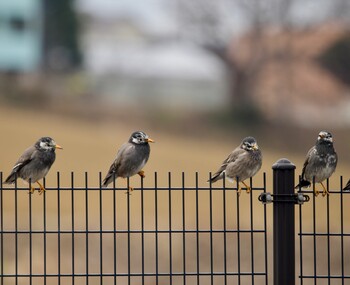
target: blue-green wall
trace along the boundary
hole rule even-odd
[[[40,65],[42,56],[42,8],[41,0],[0,0],[0,71],[34,71],[38,69]]]

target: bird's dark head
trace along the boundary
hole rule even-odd
[[[318,136],[317,142],[320,143],[333,143],[333,138],[331,133],[327,131],[321,131]]]
[[[132,132],[131,138],[130,136],[129,142],[136,144],[147,144],[149,142],[154,142],[147,134],[141,131],[137,131],[133,133]]]
[[[48,137],[42,137],[36,142],[35,147],[40,150],[47,151],[53,151],[56,149],[62,149],[62,147],[57,144],[52,138]]]
[[[254,151],[259,149],[258,145],[255,139],[256,138],[251,137],[247,137],[243,139],[241,143],[241,148],[248,151]]]

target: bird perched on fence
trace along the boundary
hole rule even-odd
[[[246,192],[250,194],[250,187],[243,181],[249,178],[254,176],[260,169],[262,165],[262,154],[254,137],[245,137],[242,141],[240,145],[224,160],[221,166],[217,172],[207,182],[215,182],[218,180],[223,178],[224,176],[231,182],[238,179],[239,182],[243,183],[246,188]],[[238,195],[241,191],[240,185],[238,188]]]
[[[309,187],[313,181],[316,183],[320,183],[323,189],[322,196],[329,195],[329,192],[323,184],[322,182],[330,177],[334,172],[336,168],[338,159],[337,154],[334,148],[333,143],[333,138],[330,132],[325,131],[321,131],[318,135],[316,143],[308,152],[303,167],[301,177],[301,182],[294,188]],[[319,193],[315,186],[314,192],[316,197]]]
[[[25,150],[25,152],[23,153],[15,164],[10,175],[6,179],[4,183],[11,184],[15,182],[18,176],[29,183],[36,183],[40,186],[39,195],[46,191],[42,184],[38,181],[46,176],[48,172],[55,160],[56,155],[55,152],[56,149],[62,149],[52,138],[48,137],[42,137],[32,146]],[[29,193],[34,193],[35,189],[32,185]]]
[[[137,131],[132,133],[128,141],[122,145],[118,152],[116,157],[109,169],[107,174],[103,181],[102,186],[106,187],[113,181],[118,177],[126,178],[138,174],[142,177],[145,177],[144,171],[142,169],[148,161],[150,153],[150,149],[149,142],[153,143],[154,141],[145,133],[141,131]],[[128,193],[134,189],[130,186]]]

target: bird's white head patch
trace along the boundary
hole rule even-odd
[[[129,141],[135,144],[145,144],[149,142],[153,142],[153,140],[149,138],[149,136],[145,133],[141,131],[137,131],[132,134]]]
[[[333,138],[331,133],[326,131],[321,131],[318,136],[318,140],[321,140],[329,142],[333,142]]]

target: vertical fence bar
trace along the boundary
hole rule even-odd
[[[196,200],[195,204],[196,214],[195,212],[196,218],[196,261],[197,269],[196,267],[197,281],[197,285],[200,285],[200,255],[199,236],[199,199],[198,180],[198,172],[196,172],[195,177],[195,202]]]
[[[86,257],[85,265],[86,269],[85,275],[86,277],[86,285],[89,285],[89,216],[88,212],[89,210],[88,203],[89,205],[88,194],[88,174],[89,173],[85,172],[85,216],[85,225],[86,229],[85,238],[86,245],[85,243]]]
[[[344,209],[343,204],[344,206],[343,199],[343,191],[341,190],[340,197],[340,222],[341,230],[340,228],[341,236],[340,235],[341,243],[341,273],[343,277],[345,273],[344,270]],[[342,189],[343,189],[343,177],[341,177],[340,180],[340,189]],[[344,278],[342,278],[342,283],[340,284],[344,285]]]
[[[185,174],[186,173],[182,172],[182,221],[183,239],[183,281],[183,285],[186,285],[186,222],[186,217],[185,198]]]
[[[113,238],[113,252],[114,272],[114,285],[117,285],[117,231],[117,208],[116,193],[116,189],[115,172],[113,175],[113,233],[114,231]]]
[[[43,239],[44,247],[44,285],[48,284],[47,283],[47,220],[46,201],[46,195],[43,195],[43,219],[44,235]],[[44,176],[43,181],[43,185],[46,190],[46,180]]]
[[[58,239],[58,281],[58,285],[62,284],[61,283],[61,218],[60,199],[60,174],[61,173],[57,172],[57,215]]]
[[[43,198],[43,224],[44,230],[43,243],[44,251],[43,255],[43,260],[44,266],[43,264],[44,270],[44,285],[48,284],[47,283],[47,220],[46,201],[46,195],[44,195]],[[46,187],[45,183],[44,182],[44,187]]]
[[[293,202],[289,202],[294,192],[294,179],[295,165],[286,159],[281,159],[272,166],[273,172],[273,192],[275,197],[278,197],[278,201],[273,202],[273,237],[274,277],[274,285],[295,285],[295,227],[294,204]]]
[[[236,284],[240,285],[241,283],[241,262],[240,264],[241,256],[241,251],[240,232],[240,211],[239,194],[239,190],[238,192],[239,187],[239,183],[238,178],[236,183],[237,187],[237,195],[236,193],[237,199],[236,206],[237,216],[236,220],[237,226],[237,275],[238,283]],[[225,185],[224,183],[224,187],[225,189]],[[224,180],[225,182],[225,179]]]
[[[156,283],[154,284],[158,285],[159,283],[159,250],[158,243],[159,245],[158,238],[158,185],[157,172],[155,172],[155,184],[154,188],[155,194],[155,251],[156,271]]]
[[[327,205],[326,206],[327,225],[327,262],[328,280],[328,285],[330,285],[331,281],[330,274],[331,276],[331,256],[330,233],[330,206],[329,195],[327,195],[326,200]],[[329,179],[327,179],[327,183],[326,187],[328,191],[329,189]]]
[[[145,233],[144,235],[145,229],[144,209],[144,177],[141,177],[141,252],[141,270],[142,274],[141,279],[142,282],[140,283],[143,285],[145,284]]]
[[[17,178],[15,181],[15,276],[15,285],[18,285],[18,273],[19,275],[18,266],[19,259],[18,250],[18,210],[18,187]],[[29,184],[31,184],[30,182]]]
[[[211,180],[212,178],[212,174],[210,171],[209,178],[209,212],[210,230],[210,267],[211,283],[209,284],[213,285],[214,283],[214,268],[213,249],[213,205],[212,184]]]
[[[72,283],[70,284],[74,285],[75,283],[75,235],[74,231],[75,231],[74,204],[75,203],[74,198],[74,174],[75,173],[71,172],[71,219],[72,237],[71,243],[72,249]]]
[[[302,205],[299,205],[299,248],[300,272],[300,285],[303,285],[303,248],[303,232],[302,215]],[[299,181],[301,180],[300,178]]]
[[[264,204],[264,235],[265,259],[265,285],[268,285],[268,246],[267,227],[267,217],[266,204]],[[263,183],[264,193],[266,193],[266,174],[264,171],[263,176]]]
[[[173,284],[173,280],[172,267],[173,266],[172,261],[173,258],[172,253],[172,194],[171,196],[172,189],[171,176],[171,172],[169,172],[168,175],[168,198],[169,222],[169,284],[171,285]]]
[[[99,239],[100,245],[99,243],[100,257],[100,284],[103,284],[103,209],[103,205],[102,186],[102,174],[103,173],[99,172],[99,220],[100,228]]]
[[[223,259],[224,273],[224,284],[227,285],[227,229],[226,210],[226,181],[225,176],[224,174],[223,181],[223,209],[222,207],[223,215],[223,243],[224,251],[223,255],[224,261]]]
[[[4,214],[3,205],[3,172],[0,172],[0,284],[4,284],[4,277],[3,279],[4,271],[4,256],[3,249],[4,251],[3,236],[3,232],[4,228],[3,223],[3,212]]]
[[[317,285],[317,244],[316,225],[316,197],[317,196],[313,195],[313,249],[314,257],[313,255],[314,260],[313,260],[314,278],[314,285]],[[315,193],[315,183],[313,183],[313,193]]]
[[[128,254],[127,263],[127,270],[128,274],[127,278],[128,282],[127,284],[130,285],[131,283],[131,235],[130,231],[131,227],[131,223],[130,219],[131,219],[130,200],[131,191],[130,184],[130,179],[128,176],[127,181],[127,256]]]
[[[250,196],[250,228],[251,234],[250,232],[251,238],[250,236],[251,250],[251,271],[252,273],[251,278],[252,285],[256,284],[255,283],[255,279],[254,260],[254,220],[253,201],[253,193],[254,195],[252,184],[252,178],[250,178],[250,185],[251,189]]]
[[[28,214],[29,221],[29,284],[32,285],[33,265],[33,251],[32,232],[32,195],[29,195],[29,200],[28,198],[29,204],[29,209],[28,207],[29,215]],[[44,193],[43,195],[45,195]]]

